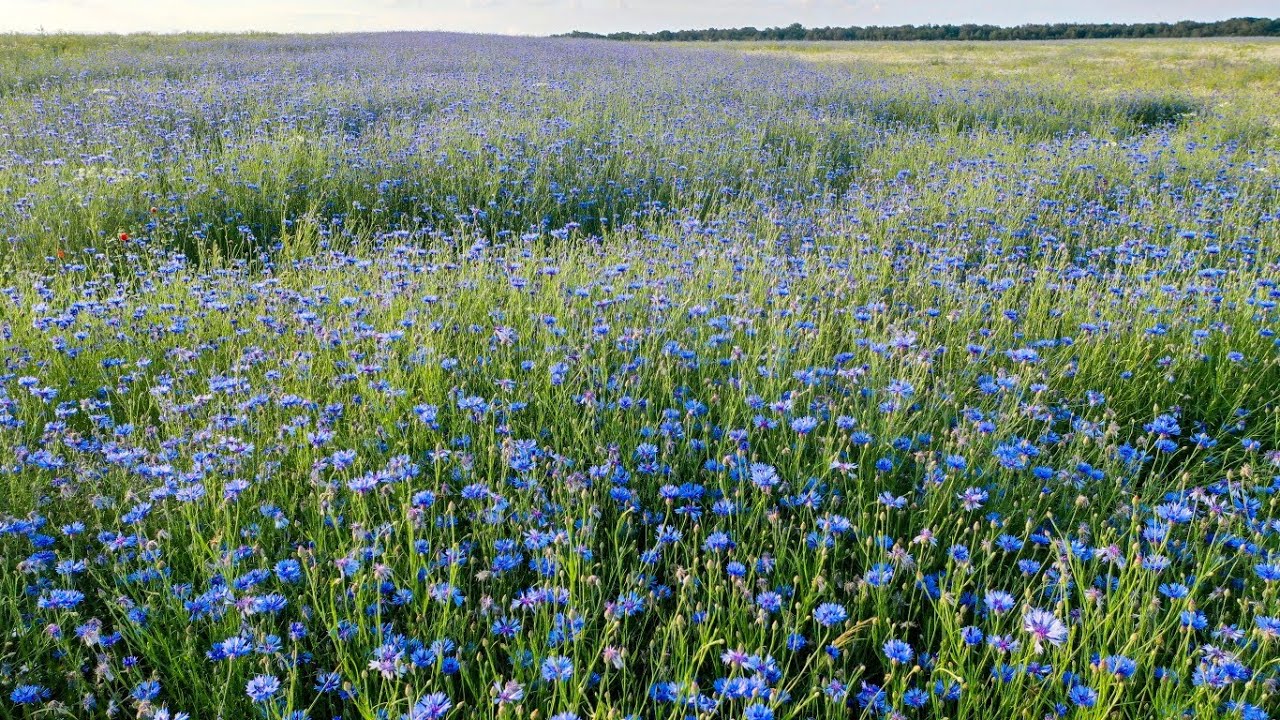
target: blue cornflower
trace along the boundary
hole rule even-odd
[[[215,643],[213,653],[211,653],[211,658],[215,656],[219,659],[234,659],[247,656],[251,654],[253,650],[253,643],[247,638],[240,636],[232,636],[219,643]]]
[[[835,603],[825,603],[818,606],[813,612],[813,616],[816,622],[825,627],[829,627],[842,622],[847,618],[847,611],[843,606]]]
[[[967,626],[961,629],[961,639],[968,645],[978,645],[982,643],[984,639],[984,634],[982,630],[975,626]]]
[[[892,579],[894,575],[894,570],[893,566],[886,563],[879,563],[872,566],[864,576],[864,580],[870,585],[874,587],[880,587],[889,583]]]
[[[704,542],[703,547],[704,551],[709,552],[720,552],[734,548],[735,544],[727,533],[720,531],[715,531],[710,533]]]
[[[1119,655],[1112,655],[1105,658],[1103,662],[1106,669],[1112,674],[1121,679],[1126,679],[1134,675],[1137,669],[1137,664],[1131,659],[1125,656]]]
[[[452,706],[452,702],[444,692],[435,692],[421,697],[416,701],[408,713],[402,715],[400,720],[438,720],[444,716]]]
[[[814,417],[804,416],[805,417],[794,418],[791,422],[792,429],[799,434],[805,435],[813,431],[818,426],[818,422]]]
[[[1190,628],[1196,630],[1202,630],[1208,625],[1208,621],[1204,614],[1195,610],[1185,610],[1180,613],[1179,619],[1182,628]]]
[[[1166,437],[1174,437],[1179,435],[1181,431],[1177,418],[1170,414],[1163,414],[1158,416],[1151,422],[1144,425],[1144,429],[1150,432]]]
[[[928,702],[929,698],[928,693],[918,688],[911,688],[906,691],[903,696],[903,703],[907,706],[913,708],[923,708]]]
[[[914,651],[908,643],[898,639],[890,639],[884,643],[882,649],[887,659],[894,664],[905,664],[910,663],[914,656]]]
[[[133,690],[131,694],[134,699],[140,702],[144,702],[152,700],[159,695],[161,688],[160,682],[153,680],[140,682]]]
[[[896,379],[891,381],[885,389],[892,396],[903,398],[909,398],[915,395],[915,388],[911,383],[905,380]]]
[[[494,621],[491,627],[492,634],[503,637],[514,637],[519,634],[522,628],[521,622],[516,618],[504,616]]]
[[[322,672],[317,677],[314,687],[315,691],[319,693],[328,693],[337,691],[342,686],[342,676],[337,672]]]
[[[271,699],[280,688],[281,684],[278,678],[272,675],[257,675],[246,684],[246,694],[254,703],[262,703]]]
[[[1068,693],[1068,699],[1076,706],[1088,708],[1092,707],[1096,704],[1098,697],[1096,691],[1084,685],[1077,684],[1070,689]]]
[[[762,591],[756,595],[756,603],[759,607],[767,612],[772,613],[779,612],[782,608],[782,598],[779,593],[772,591]]]
[[[750,467],[750,478],[752,483],[762,489],[768,489],[777,485],[781,481],[774,467],[764,463],[752,463]]]
[[[276,563],[274,570],[277,577],[284,583],[293,583],[302,580],[302,569],[300,564],[297,560],[287,559]]]
[[[619,597],[613,605],[615,615],[622,617],[627,617],[644,611],[644,600],[637,592],[629,592]]]
[[[37,602],[37,606],[42,609],[72,609],[85,599],[84,593],[74,590],[66,590],[60,589],[51,591],[46,595],[41,597]]]
[[[797,652],[803,649],[808,643],[807,639],[801,633],[792,633],[787,636],[786,645],[787,649],[793,652]]]
[[[940,679],[935,681],[934,686],[934,694],[943,701],[952,702],[959,700],[962,695],[962,689],[959,683],[954,681],[945,681]]]
[[[574,668],[570,658],[562,656],[550,656],[541,662],[541,677],[548,682],[568,681],[573,676]]]
[[[1029,464],[1027,456],[1023,448],[1013,444],[1000,444],[991,452],[1000,465],[1008,469],[1017,471],[1024,470]]]
[[[20,705],[33,704],[49,698],[51,695],[49,690],[42,686],[34,684],[18,685],[10,694],[10,700],[14,703]]]
[[[1000,590],[991,590],[986,593],[984,597],[984,603],[990,612],[997,614],[1001,614],[1010,610],[1016,605],[1015,601],[1013,597],[1010,593]]]

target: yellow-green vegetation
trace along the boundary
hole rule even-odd
[[[842,68],[863,76],[927,78],[940,82],[994,82],[1046,87],[1081,97],[1139,91],[1185,94],[1205,101],[1212,110],[1235,115],[1280,129],[1280,38],[1219,39],[1108,40],[988,42],[725,42],[706,45],[743,52],[788,56]]]

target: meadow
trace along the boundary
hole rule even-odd
[[[1280,40],[1200,40],[1027,43],[661,44],[408,33],[322,36],[0,36],[0,718],[215,719],[1029,718],[1269,717],[1280,709],[1280,120]]]

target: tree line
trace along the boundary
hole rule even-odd
[[[1008,27],[987,24],[868,26],[806,28],[798,23],[783,27],[759,29],[753,27],[647,32],[619,32],[604,34],[576,31],[560,37],[650,41],[716,41],[739,40],[774,41],[877,41],[956,40],[989,41],[1136,38],[1252,37],[1263,36],[1280,36],[1280,19],[1242,17],[1212,22],[1181,21],[1174,23],[1074,23],[1030,24]]]

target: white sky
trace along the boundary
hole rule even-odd
[[[602,31],[786,25],[797,21],[807,26],[840,25],[879,25],[974,22],[1007,25],[1031,22],[1113,22],[1211,20],[1240,16],[1269,17],[1280,14],[1278,0],[309,0],[0,0],[0,31],[49,31],[106,32],[206,30],[225,31],[259,30],[309,32],[372,30],[450,30],[541,35],[576,30]]]

